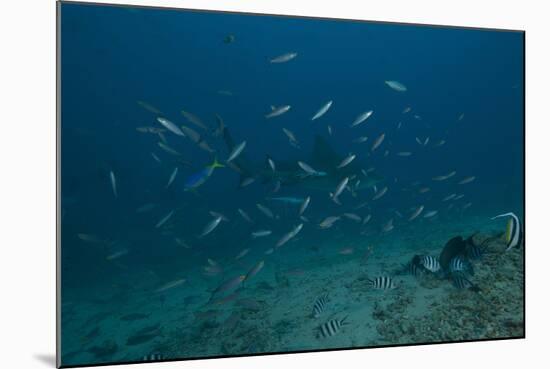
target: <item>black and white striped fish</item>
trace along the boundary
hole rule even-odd
[[[469,259],[473,260],[477,260],[483,257],[487,250],[483,247],[479,245],[469,245],[466,249],[466,255]]]
[[[393,280],[390,277],[386,276],[380,276],[373,279],[374,280],[369,279],[367,280],[370,287],[376,289],[393,289],[397,288],[397,286]]]
[[[459,289],[469,289],[475,292],[481,292],[480,288],[468,279],[461,273],[453,273],[452,276],[452,281],[454,286]]]
[[[421,256],[420,263],[420,265],[421,265],[427,270],[433,273],[437,273],[441,268],[439,261],[435,257],[427,255]]]
[[[315,318],[317,318],[322,314],[326,307],[329,301],[328,293],[323,294],[323,295],[316,299],[315,303],[314,303],[312,315]]]
[[[510,249],[515,247],[519,247],[522,241],[523,235],[522,236],[521,224],[519,219],[514,213],[511,212],[503,214],[490,218],[493,220],[500,217],[510,217],[509,221],[507,224],[505,236],[507,247],[504,251],[509,251]]]
[[[153,361],[161,361],[166,359],[163,354],[157,353],[152,353],[142,357],[142,361],[150,362]]]
[[[467,272],[471,274],[473,274],[473,270],[472,265],[459,256],[455,256],[457,257],[452,258],[449,264],[449,270],[451,273],[458,272]]]
[[[423,267],[422,270],[418,264],[411,261],[405,265],[404,272],[405,274],[415,276],[415,277],[421,275],[423,272]]]
[[[416,277],[420,275],[424,272],[424,268],[420,265],[420,256],[418,255],[414,255],[414,256],[411,260],[411,261],[404,265],[403,264],[403,268],[399,271],[399,274],[411,275]]]
[[[349,324],[345,321],[347,318],[347,316],[340,320],[336,319],[332,319],[323,324],[319,327],[320,332],[319,333],[319,337],[323,338],[327,338],[332,336],[336,334],[341,328],[343,326],[347,324]]]

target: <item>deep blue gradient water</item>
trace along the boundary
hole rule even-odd
[[[64,364],[74,364],[140,360],[156,347],[124,345],[132,329],[96,318],[103,311],[110,317],[131,313],[144,304],[134,294],[148,294],[170,305],[171,295],[158,297],[157,289],[165,283],[185,277],[185,284],[166,291],[177,294],[187,287],[207,301],[210,290],[231,276],[246,273],[257,261],[265,259],[265,273],[289,265],[303,265],[300,255],[264,254],[280,237],[301,222],[305,225],[291,248],[298,249],[325,241],[327,232],[356,244],[404,233],[427,237],[421,244],[439,243],[428,237],[440,231],[444,240],[453,237],[442,229],[504,229],[504,222],[490,222],[489,217],[511,211],[523,219],[524,182],[523,93],[523,33],[517,32],[235,14],[61,4],[61,124],[62,300],[68,306],[86,307],[81,315],[62,315]],[[215,114],[221,116],[235,142],[248,142],[239,159],[246,159],[263,172],[270,172],[264,160],[268,154],[276,163],[304,161],[309,163],[317,134],[343,158],[349,153],[357,154],[353,164],[364,170],[372,168],[382,180],[374,188],[342,193],[340,207],[329,198],[342,176],[330,189],[312,190],[300,184],[283,184],[277,194],[272,192],[276,182],[254,173],[256,181],[239,189],[239,173],[227,167],[216,170],[197,191],[184,191],[185,178],[203,169],[216,158],[223,163],[230,153],[223,139],[212,134],[217,126]],[[182,154],[175,156],[159,148],[160,135],[136,131],[140,127],[164,128],[157,121],[158,116],[198,131],[216,152],[210,154],[190,141],[167,131],[163,133],[168,145]],[[348,212],[373,218],[364,226],[346,223],[325,231],[318,229],[322,219]],[[260,352],[235,349],[177,353],[166,349],[163,358],[227,355]],[[296,205],[280,204],[266,198],[278,196],[311,197],[311,203],[300,220]],[[209,258],[225,264],[223,272],[207,279],[201,273]],[[198,237],[212,217],[210,210],[227,216],[209,236]],[[162,344],[173,339],[157,305],[144,309],[158,318],[164,330]],[[291,105],[290,111],[277,117],[266,119],[271,106]],[[260,228],[274,231],[270,238],[259,238],[259,248],[249,235]],[[185,119],[182,109],[199,117],[209,129],[205,131]],[[357,127],[349,128],[358,114],[371,109],[374,115]],[[312,122],[310,117],[330,99],[334,103],[325,115]],[[294,51],[297,57],[285,63],[270,63],[271,58]],[[279,219],[270,219],[257,210],[257,202],[269,207]],[[408,88],[402,93],[386,86],[386,80],[397,80]],[[291,146],[282,128],[293,131],[301,148]],[[413,222],[406,219],[422,204],[425,212]],[[240,207],[257,223],[251,227],[237,212]],[[372,200],[374,193],[387,186],[389,192],[378,200]],[[154,228],[158,221],[173,210],[173,215],[162,227]],[[252,250],[238,262],[233,259],[244,247]],[[452,193],[465,195],[460,200],[441,201]],[[380,233],[391,218],[395,228],[386,234]],[[154,113],[137,104],[143,101],[162,112]],[[385,140],[372,152],[372,144],[384,132]],[[179,171],[172,185],[165,187],[175,167]],[[422,217],[429,209],[439,211],[434,219]],[[453,172],[457,174],[439,182],[432,178]],[[307,349],[333,347],[314,341]],[[279,352],[293,348],[273,345],[268,350]],[[116,178],[117,198],[113,193],[110,171]],[[474,175],[475,181],[461,186],[457,182]],[[117,331],[114,347],[109,339],[108,331]],[[369,136],[366,143],[354,143],[359,136]],[[358,169],[350,186],[363,176]],[[398,156],[399,152],[410,152],[412,156]],[[369,205],[359,210],[355,207],[365,202]],[[149,210],[135,211],[148,203]],[[223,42],[231,34],[235,41]],[[307,262],[315,272],[315,262]]]

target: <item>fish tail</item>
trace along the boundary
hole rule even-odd
[[[510,216],[515,217],[515,214],[511,212],[506,213],[502,214],[492,217],[491,220],[493,220],[501,217]]]
[[[218,161],[216,156],[214,159],[214,162],[208,166],[208,168],[213,170],[217,168],[222,168],[226,166],[224,165],[219,162]]]
[[[472,284],[470,288],[470,290],[477,293],[481,292],[481,289],[476,285]]]

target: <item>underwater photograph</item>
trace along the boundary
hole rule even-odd
[[[524,32],[517,31],[268,15],[59,2],[58,8],[58,174],[58,364],[62,367],[175,360],[518,338],[525,338],[524,299],[525,184],[524,179]]]

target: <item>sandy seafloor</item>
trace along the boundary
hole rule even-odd
[[[416,253],[437,256],[447,241],[457,235],[467,236],[479,231],[474,239],[479,242],[503,231],[502,224],[488,222],[488,216],[465,216],[445,222],[437,217],[403,225],[383,235],[374,229],[362,236],[349,232],[338,232],[338,227],[315,232],[319,237],[298,237],[273,254],[265,256],[266,266],[235,294],[230,294],[228,300],[206,305],[211,293],[204,290],[205,282],[214,288],[224,279],[245,273],[274,242],[272,238],[259,239],[250,254],[238,263],[225,270],[223,276],[204,277],[199,266],[188,274],[188,281],[183,285],[167,291],[162,298],[151,293],[151,287],[159,282],[152,276],[137,276],[129,283],[134,287],[123,292],[114,288],[95,291],[95,295],[105,297],[101,302],[67,297],[63,310],[63,337],[82,337],[63,341],[63,365],[96,362],[140,361],[145,354],[160,353],[164,359],[170,359],[340,348],[515,337],[524,336],[523,311],[524,274],[523,269],[523,248],[506,251],[503,236],[488,243],[488,252],[474,264],[475,273],[471,280],[481,288],[481,293],[455,288],[449,280],[429,275],[416,276],[400,274],[402,268]],[[381,275],[392,276],[399,284],[398,289],[387,291],[373,290],[368,287],[366,279]],[[347,324],[332,337],[318,338],[319,325],[333,318],[347,317]],[[314,301],[324,293],[329,293],[330,303],[318,319],[311,317]],[[128,345],[126,339],[143,329],[147,337],[143,343]],[[131,313],[142,313],[146,315],[133,321],[124,321],[119,318]],[[338,252],[347,247],[353,247],[353,254],[343,255]]]

